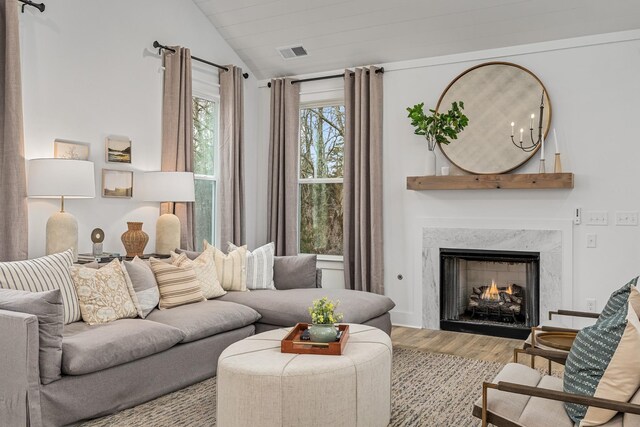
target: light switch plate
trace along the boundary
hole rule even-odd
[[[586,225],[591,226],[604,226],[608,225],[608,211],[588,211],[585,215]]]
[[[615,213],[615,226],[638,226],[638,211],[619,211]]]

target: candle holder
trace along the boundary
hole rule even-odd
[[[535,150],[540,144],[543,138],[544,97],[545,92],[543,88],[540,107],[540,112],[538,124],[538,134],[536,139],[534,139],[534,135],[533,120],[534,116],[532,115],[530,127],[530,144],[528,141],[526,146],[524,145],[522,139],[522,128],[521,131],[520,140],[518,143],[514,138],[514,128],[515,124],[513,121],[512,124],[511,141],[515,146],[525,152],[530,152]]]
[[[546,173],[545,168],[545,159],[540,159],[539,172],[541,174],[542,174]]]
[[[555,173],[562,173],[562,167],[560,153],[556,153],[555,155],[554,172]]]

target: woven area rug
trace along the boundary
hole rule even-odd
[[[481,383],[486,380],[492,380],[503,366],[499,363],[469,359],[443,354],[431,353],[410,349],[394,348],[392,388],[392,427],[421,427],[480,426],[479,421],[471,415],[472,405],[481,394]],[[98,419],[82,424],[83,427],[147,427],[192,426],[203,427],[216,425],[215,403],[216,399],[216,382],[213,378],[116,414]]]

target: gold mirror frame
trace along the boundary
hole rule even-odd
[[[529,115],[533,112],[536,116],[534,124],[534,135],[538,135],[538,122],[540,98],[544,89],[544,103],[543,132],[545,139],[549,131],[551,120],[551,101],[547,90],[539,78],[529,70],[519,65],[507,62],[488,62],[470,68],[459,75],[446,87],[439,100],[435,110],[448,110],[453,101],[462,101],[465,105],[464,113],[469,117],[469,126],[458,135],[458,139],[453,141],[448,145],[439,144],[442,153],[454,165],[466,172],[473,174],[501,174],[509,172],[521,166],[532,158],[540,150],[540,145],[530,152],[525,152],[512,144],[511,138],[510,122],[516,122],[514,139],[518,142],[520,127],[525,129],[524,145],[529,141]],[[488,67],[496,69],[508,70],[502,75],[493,75],[487,74]],[[505,84],[504,86],[490,87],[491,83],[496,85]],[[466,85],[471,86],[472,93]],[[518,82],[518,87],[513,86]]]

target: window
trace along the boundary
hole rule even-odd
[[[327,255],[342,255],[343,249],[343,164],[344,142],[345,110],[343,105],[334,105],[306,106],[300,110],[300,124],[299,193],[300,200],[299,209],[299,252]]]
[[[202,250],[203,238],[214,244],[216,226],[215,222],[216,212],[216,172],[218,132],[218,103],[214,100],[197,96],[193,96],[193,158],[195,181],[195,242],[197,250]]]

